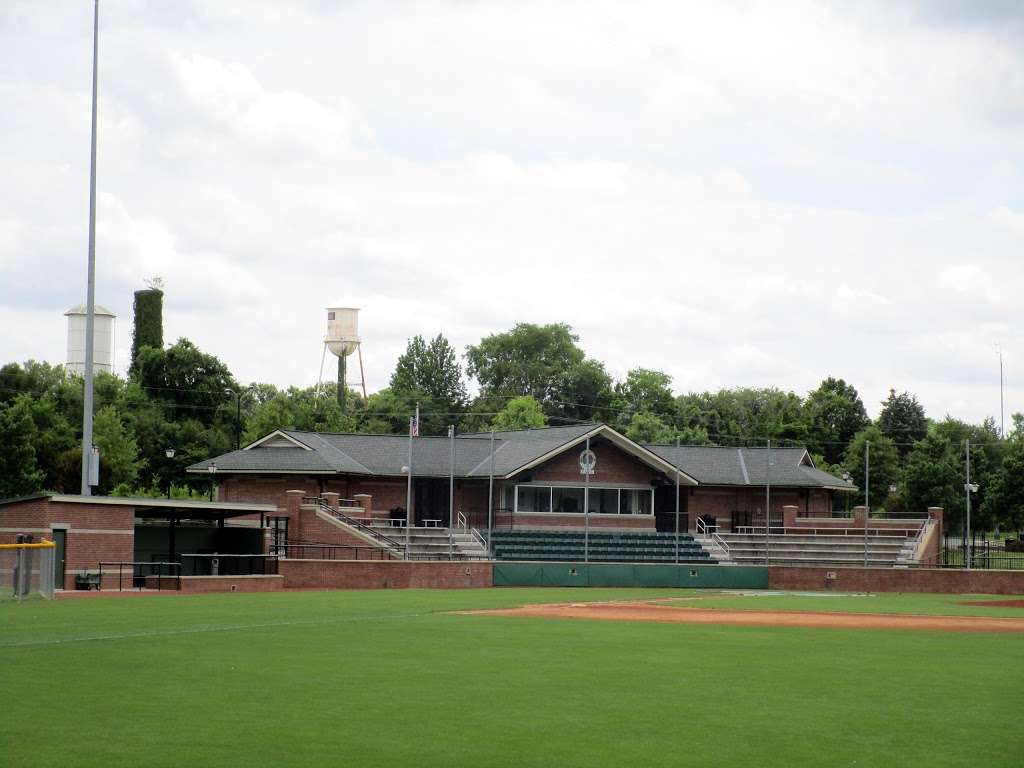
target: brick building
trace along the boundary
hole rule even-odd
[[[784,506],[796,506],[802,515],[829,513],[838,504],[835,498],[857,490],[852,485],[817,469],[804,449],[765,449],[640,445],[603,423],[506,432],[489,433],[442,437],[412,438],[412,501],[410,517],[417,524],[449,525],[449,486],[454,476],[454,509],[479,528],[486,525],[489,494],[493,497],[494,518],[497,528],[578,528],[584,526],[584,497],[588,499],[591,528],[674,531],[677,497],[681,530],[695,531],[698,517],[730,531],[734,526],[756,524],[770,502],[773,523],[782,520]],[[288,492],[307,497],[335,495],[367,510],[367,517],[406,518],[410,440],[403,436],[318,433],[279,429],[246,447],[190,466],[188,472],[210,476],[220,501],[272,504],[282,510],[288,509]],[[588,440],[597,462],[585,483],[580,457]]]

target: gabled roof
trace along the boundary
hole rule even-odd
[[[698,446],[649,445],[649,449],[671,462],[677,462],[696,478],[700,485],[765,486],[769,478],[772,485],[788,487],[824,488],[834,490],[855,491],[855,486],[816,468],[806,450],[800,448],[757,448],[739,448]],[[767,464],[769,453],[771,461],[770,473]]]
[[[673,478],[678,466],[683,484],[692,485],[764,486],[769,475],[766,465],[767,448],[729,448],[700,446],[640,445],[605,424],[593,423],[494,433],[494,476],[504,480],[525,472],[585,442],[587,438],[606,440],[655,470]],[[190,466],[188,472],[203,473],[214,463],[218,472],[240,473],[402,476],[408,463],[409,438],[401,435],[376,435],[278,430],[243,448]],[[813,488],[853,491],[856,487],[816,468],[804,448],[771,449],[770,484],[782,487]],[[491,464],[491,433],[460,434],[456,439],[455,476],[462,478],[488,478]],[[445,477],[449,476],[451,441],[446,437],[418,437],[413,440],[413,474],[420,477]]]
[[[351,474],[377,476],[402,476],[408,463],[409,438],[405,436],[306,432],[294,430],[278,430],[243,448],[190,466],[188,472],[203,473],[214,463],[218,472],[251,473]],[[675,475],[675,467],[660,456],[601,423],[494,433],[494,475],[499,478],[507,478],[530,469],[591,438],[605,439],[657,471]],[[460,478],[489,477],[491,462],[491,433],[475,433],[457,436],[455,474]],[[419,437],[412,440],[414,475],[444,477],[449,475],[451,442],[445,437]],[[683,470],[682,482],[693,485],[697,482]]]

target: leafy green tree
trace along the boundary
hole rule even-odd
[[[143,346],[137,359],[137,381],[146,391],[148,397],[163,402],[170,407],[172,420],[195,419],[208,426],[217,424],[232,432],[234,417],[234,392],[238,390],[238,385],[227,366],[216,357],[203,352],[187,339],[182,338],[166,350]]]
[[[34,446],[37,441],[37,431],[32,416],[32,401],[30,395],[22,395],[0,408],[0,498],[4,498],[31,494],[40,491],[46,474],[37,466]]]
[[[675,403],[671,389],[672,377],[666,373],[642,368],[635,368],[628,372],[625,380],[616,386],[616,404],[622,412],[622,417],[627,425],[632,424],[632,415],[644,413],[656,416],[660,421],[673,422],[675,414]]]
[[[882,404],[882,408],[878,420],[878,425],[881,432],[897,445],[901,456],[906,455],[914,443],[924,438],[928,430],[928,421],[924,410],[915,396],[905,392],[896,395],[895,389],[890,389],[889,396]]]
[[[456,422],[466,407],[468,398],[460,366],[457,361],[455,351],[444,336],[439,334],[427,344],[421,336],[414,336],[408,343],[406,350],[399,358],[391,378],[389,388],[398,402],[399,408],[411,414],[419,403],[421,413],[420,434],[444,434],[448,425]]]
[[[42,489],[60,492],[78,492],[80,485],[81,445],[68,420],[58,408],[57,401],[50,393],[34,399],[27,395],[22,396],[28,403],[35,430],[33,447],[37,466],[43,472]]]
[[[163,349],[163,323],[162,319],[163,299],[163,293],[158,283],[148,288],[134,292],[133,312],[134,316],[133,338],[131,356],[130,374],[133,378],[137,373],[140,353],[145,346],[159,351]]]
[[[905,498],[909,511],[923,511],[931,506],[939,506],[944,508],[944,521],[948,530],[957,530],[963,519],[964,509],[964,467],[961,462],[959,446],[938,435],[929,435],[916,443],[907,456],[904,474]]]
[[[396,397],[390,388],[385,388],[369,395],[367,404],[364,410],[357,415],[357,431],[366,434],[407,434],[411,414],[405,402]]]
[[[674,431],[653,413],[641,412],[632,416],[625,431],[626,436],[635,441],[644,444],[669,443],[675,439]]]
[[[569,371],[584,360],[584,352],[577,345],[578,338],[567,324],[540,325],[521,323],[509,331],[484,337],[478,345],[468,345],[466,352],[468,374],[479,381],[482,399],[516,397],[528,394],[541,404],[546,414],[555,412],[560,393],[560,385]]]
[[[357,428],[357,412],[346,405],[346,412],[342,411],[334,392],[335,382],[329,382],[319,393],[315,387],[301,389],[294,387],[268,394],[265,390],[261,393],[260,402],[253,407],[248,417],[243,442],[249,443],[277,429],[290,429],[323,432],[354,432]],[[345,398],[346,404],[358,401],[356,397]]]
[[[782,391],[774,388],[739,388],[721,390],[717,392],[691,393],[676,398],[676,423],[683,427],[702,428],[715,443],[726,444],[757,442],[770,438],[778,442],[787,441],[802,445],[806,442],[808,429],[803,410],[803,402],[795,393]]]
[[[591,422],[612,421],[612,413],[614,392],[612,379],[601,361],[588,358],[572,365],[562,373],[555,386],[556,402],[549,403],[548,412],[552,418],[562,421],[576,421]]]
[[[818,388],[809,393],[804,405],[805,418],[808,424],[808,447],[822,456],[827,464],[832,465],[840,462],[844,451],[858,431],[870,423],[865,408],[856,388],[842,380],[830,377],[823,380]]]
[[[491,426],[496,431],[509,431],[543,427],[547,425],[547,419],[539,403],[532,397],[527,395],[509,400],[505,406],[494,418]]]
[[[989,492],[982,503],[981,512],[985,519],[994,521],[1000,529],[1010,531],[1021,531],[1024,527],[1024,415],[1017,413],[1012,415],[1013,429],[1005,443],[1005,450],[998,470],[989,474]]]
[[[98,410],[94,418],[94,444],[100,449],[100,483],[97,490],[102,494],[110,491],[113,487],[124,484],[133,485],[138,478],[140,469],[144,462],[140,459],[137,445],[134,437],[124,425],[118,411],[112,406],[107,406]]]
[[[852,482],[859,487],[859,494],[854,497],[858,503],[862,503],[865,485],[865,444],[870,442],[869,464],[870,468],[869,499],[872,509],[878,508],[888,496],[890,486],[896,484],[900,477],[900,458],[893,443],[873,424],[859,431],[844,454],[843,466],[852,475]]]

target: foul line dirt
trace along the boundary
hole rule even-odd
[[[1024,618],[845,613],[771,611],[712,609],[667,606],[644,602],[601,603],[530,604],[521,608],[457,612],[461,614],[501,616],[516,616],[542,618],[720,625],[855,629],[890,629],[952,632],[1024,632]]]

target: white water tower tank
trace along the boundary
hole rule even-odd
[[[358,326],[358,318],[359,308],[333,307],[327,309],[327,334],[324,340],[330,352],[341,359],[352,354],[359,345]]]
[[[98,304],[94,308],[94,344],[93,373],[105,372],[113,374],[114,326],[116,315]],[[87,307],[83,304],[66,311],[65,315],[68,319],[67,326],[67,345],[66,368],[67,372],[84,375],[85,369],[85,359]]]

